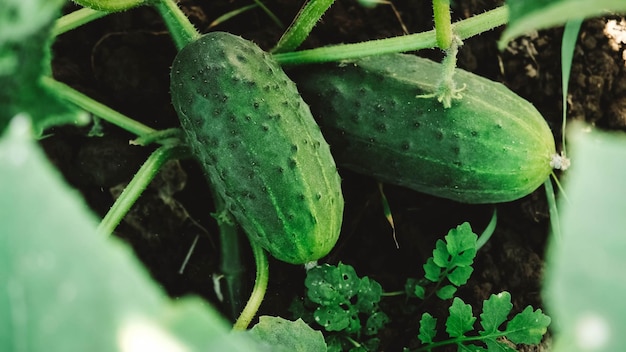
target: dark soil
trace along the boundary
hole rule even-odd
[[[393,213],[399,249],[395,245],[390,227],[383,214],[377,183],[373,179],[341,169],[346,205],[343,231],[338,245],[325,261],[334,264],[341,262],[353,265],[360,276],[368,276],[380,282],[386,291],[403,290],[406,278],[423,276],[422,265],[430,255],[436,240],[464,221],[470,222],[475,232],[480,233],[487,224],[494,210],[498,210],[498,226],[492,238],[477,256],[472,277],[458,296],[477,309],[490,294],[507,290],[513,295],[514,311],[521,311],[526,305],[542,308],[541,291],[544,252],[549,230],[548,212],[543,188],[518,201],[496,205],[466,205],[425,195],[390,185],[384,189]],[[149,8],[139,8],[127,12],[110,15],[59,37],[54,46],[53,70],[56,78],[121,112],[154,128],[177,127],[178,121],[169,100],[169,68],[176,51],[157,13]],[[211,276],[219,274],[219,238],[211,213],[213,209],[209,190],[198,166],[191,160],[169,163],[117,230],[115,234],[129,242],[155,278],[172,297],[193,293],[201,295],[228,314],[226,306],[218,301]],[[562,29],[558,28],[530,34],[515,41],[502,53],[495,47],[501,28],[464,41],[459,56],[459,67],[503,83],[536,106],[552,127],[556,140],[561,140],[561,105],[560,45]],[[128,140],[134,137],[102,121],[102,137],[88,137],[89,128],[57,128],[42,142],[51,158],[60,168],[69,182],[79,189],[96,212],[104,215],[120,191],[153,149],[128,145]],[[613,47],[603,31],[607,18],[585,21],[576,49],[568,101],[568,117],[573,120],[582,120],[610,129],[626,129],[626,70],[621,46]],[[364,9],[354,1],[342,0],[335,3],[304,44],[303,48],[403,35],[401,24],[390,6],[381,5],[373,9]],[[253,9],[209,30],[209,23],[226,12],[248,5],[251,1],[229,0],[181,0],[180,5],[201,31],[220,30],[238,34],[269,50],[284,31],[259,9]],[[396,351],[415,345],[419,317],[424,310],[443,317],[449,303],[433,300],[420,310],[408,315],[404,299],[383,300],[383,307],[391,316],[392,322],[382,334],[381,350]],[[269,291],[259,313],[292,318],[287,303],[303,294],[304,269],[272,260]],[[411,33],[433,29],[430,1],[395,1],[401,20]],[[454,19],[462,19],[495,7],[502,1],[458,1],[454,11]],[[265,4],[287,25],[299,10],[300,1],[266,0]],[[254,281],[254,270],[249,251],[244,247],[249,285]],[[178,272],[195,240],[197,244],[182,274]],[[434,49],[419,54],[439,59],[442,54]],[[548,336],[540,349],[550,345]]]

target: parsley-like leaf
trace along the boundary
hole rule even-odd
[[[492,334],[500,331],[499,328],[506,319],[512,308],[511,297],[509,293],[505,291],[497,295],[491,295],[490,298],[483,302],[483,311],[480,315],[480,323],[484,330],[479,333],[482,335]]]
[[[522,312],[518,314],[507,324],[505,332],[508,339],[517,344],[519,343],[526,344],[535,344],[540,343],[542,337],[546,332],[551,320],[549,317],[542,313],[541,309],[533,310],[532,306],[527,306]]]
[[[427,313],[423,313],[419,324],[419,332],[418,337],[423,344],[429,344],[433,343],[433,340],[436,335],[436,327],[437,319],[432,316],[431,314]]]
[[[462,299],[455,297],[452,304],[449,309],[450,314],[446,322],[446,332],[453,338],[463,337],[467,332],[473,330],[473,325],[476,319],[473,315],[471,306],[465,303]]]

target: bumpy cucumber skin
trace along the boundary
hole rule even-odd
[[[425,193],[465,203],[495,203],[516,200],[532,192],[544,182],[551,172],[550,161],[555,151],[554,137],[549,127],[539,112],[528,102],[500,84],[462,70],[457,70],[454,79],[459,87],[465,86],[462,100],[454,100],[452,108],[446,109],[434,98],[415,97],[434,92],[442,72],[441,64],[412,55],[394,54],[370,57],[339,65],[311,67],[292,76],[319,123],[338,164],[354,171],[375,177],[381,181],[406,187]]]
[[[253,43],[235,35],[222,32],[210,32],[181,50],[175,58],[171,71],[171,87],[172,101],[187,137],[187,141],[214,188],[224,199],[229,210],[251,239],[257,242],[276,258],[289,263],[300,264],[321,258],[333,248],[339,236],[343,212],[343,200],[338,172],[329,148],[307,105],[300,96],[295,85],[272,58]]]

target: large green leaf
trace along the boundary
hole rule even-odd
[[[572,19],[579,19],[597,16],[611,11],[618,12],[626,11],[626,1],[622,0],[507,0],[506,3],[509,8],[509,23],[500,40],[500,46],[505,47],[509,41],[530,31],[563,25],[566,22]]]
[[[22,115],[11,122],[5,136],[0,139],[0,288],[0,351],[186,351],[190,350],[259,351],[246,337],[229,335],[229,327],[213,309],[197,298],[182,299],[172,303],[154,282],[127,246],[113,238],[105,238],[96,234],[97,221],[77,193],[68,187],[32,138],[32,133],[28,119]]]
[[[553,238],[549,247],[547,273],[544,295],[548,310],[553,318],[558,339],[556,351],[625,351],[626,347],[622,332],[626,330],[626,283],[624,269],[626,265],[626,195],[626,133],[609,134],[597,132],[586,133],[579,131],[570,137],[572,164],[565,181],[565,191],[569,201],[560,201],[562,238]]]

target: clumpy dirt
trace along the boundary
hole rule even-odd
[[[390,226],[383,214],[378,186],[376,180],[341,169],[346,206],[343,230],[338,245],[324,261],[334,264],[341,262],[353,265],[360,276],[368,276],[380,282],[386,291],[403,290],[406,278],[422,276],[422,265],[431,254],[435,241],[464,221],[470,222],[475,232],[480,233],[488,223],[495,209],[498,213],[498,226],[491,240],[478,253],[472,278],[459,292],[459,297],[477,309],[490,294],[507,290],[513,295],[514,311],[521,311],[526,305],[542,308],[541,292],[544,252],[549,230],[548,212],[543,188],[516,202],[496,205],[466,205],[425,195],[390,185],[383,187],[393,213],[399,249],[395,244]],[[53,72],[56,78],[121,112],[154,128],[178,127],[178,121],[169,101],[169,68],[176,51],[157,13],[149,8],[138,8],[127,12],[110,15],[59,37],[54,46]],[[211,214],[213,208],[210,193],[198,165],[188,159],[168,163],[116,231],[116,235],[130,243],[153,276],[172,297],[193,293],[204,297],[228,315],[225,305],[219,301],[213,286],[212,276],[219,273],[219,236]],[[459,55],[459,67],[503,83],[536,106],[549,123],[558,142],[561,138],[561,96],[560,45],[562,27],[533,33],[516,40],[503,52],[497,51],[496,42],[502,29],[496,29],[465,41]],[[128,145],[133,136],[105,122],[100,122],[97,136],[89,136],[90,128],[56,128],[42,142],[50,157],[63,172],[67,180],[81,191],[94,211],[103,216],[118,194],[153,149]],[[619,15],[584,22],[574,57],[568,101],[568,119],[583,120],[607,129],[626,129],[626,70],[622,44],[611,40],[604,32],[607,20],[622,20]],[[432,29],[432,13],[428,1],[395,2],[397,14],[391,6],[381,5],[373,9],[362,8],[355,1],[342,0],[336,2],[303,45],[309,48],[335,43],[347,43],[403,35],[403,26],[413,33]],[[220,30],[238,34],[268,49],[277,42],[283,30],[258,8],[211,28],[210,23],[223,14],[246,5],[251,1],[229,0],[202,1],[182,0],[180,6],[202,32]],[[415,345],[419,317],[422,311],[444,314],[448,303],[430,302],[412,315],[405,314],[405,300],[384,298],[382,304],[393,320],[381,335],[381,350],[396,351]],[[304,269],[271,260],[269,291],[260,313],[291,318],[286,303],[303,293]],[[502,1],[456,1],[454,19],[461,19],[496,7]],[[285,24],[289,24],[299,10],[300,1],[268,0],[264,4]],[[254,274],[249,248],[242,248],[247,268],[246,277],[252,285]],[[419,53],[432,57],[442,57],[438,50],[426,50]],[[528,350],[545,349],[550,343],[548,336],[542,345]],[[69,4],[65,12],[76,9]]]

